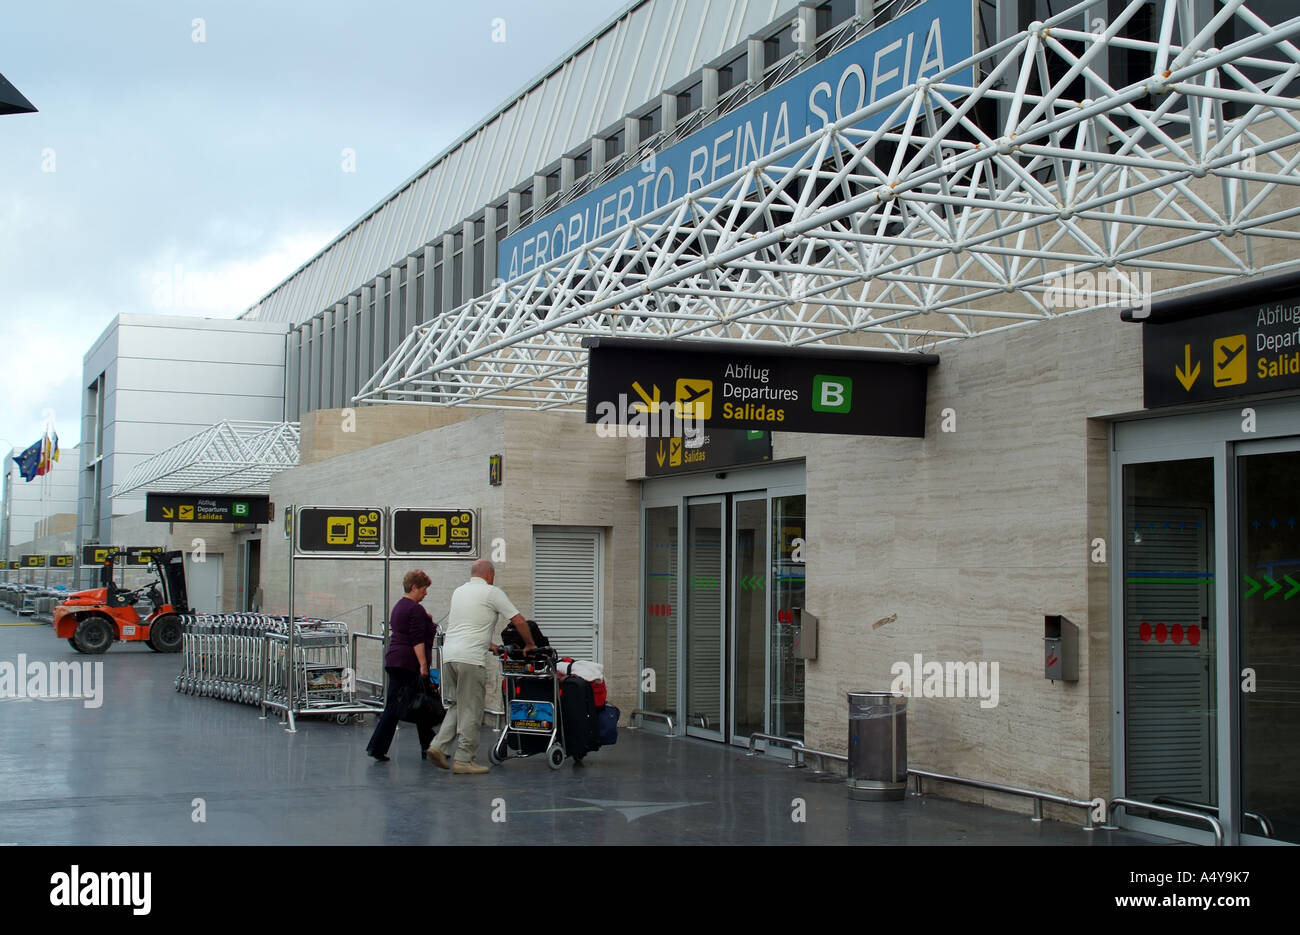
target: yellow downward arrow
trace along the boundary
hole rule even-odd
[[[662,467],[664,463],[666,454],[663,441],[661,440],[658,447],[656,458],[659,467]]]
[[[1189,391],[1198,378],[1201,366],[1198,361],[1193,368],[1191,357],[1191,349],[1190,344],[1185,344],[1185,362],[1184,367],[1175,366],[1175,375],[1185,390]]]
[[[167,507],[162,507],[162,514],[165,519],[170,519],[174,518],[174,509]]]

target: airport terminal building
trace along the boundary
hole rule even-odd
[[[463,511],[476,519],[474,552],[498,563],[497,584],[566,651],[604,663],[614,704],[642,712],[646,729],[743,746],[759,734],[844,754],[849,691],[906,692],[909,766],[1090,800],[1121,797],[1217,817],[1229,843],[1300,843],[1300,619],[1300,266],[1300,123],[1296,119],[1300,27],[1282,0],[1056,3],[1045,0],[859,0],[678,3],[646,0],[628,6],[389,195],[236,322],[170,322],[169,357],[205,362],[172,375],[196,381],[167,441],[148,451],[112,409],[166,390],[167,373],[128,361],[129,315],[86,356],[80,544],[133,541],[188,549],[197,537],[220,562],[204,610],[288,609],[291,543],[279,519],[286,508],[319,505]],[[411,566],[429,571],[434,618],[469,570],[463,559],[296,563],[294,609],[364,622],[358,606],[380,608]],[[272,523],[146,523],[145,492],[266,493],[275,509]],[[1185,840],[1208,841],[1204,823],[1130,807],[1121,823]],[[1023,801],[942,785],[944,792],[1022,809]]]

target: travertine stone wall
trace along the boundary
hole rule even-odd
[[[807,728],[810,745],[841,752],[847,747],[847,690],[889,689],[895,661],[999,662],[999,703],[986,709],[977,698],[912,698],[909,705],[909,764],[918,768],[1088,797],[1107,794],[1109,666],[1106,585],[1109,568],[1090,563],[1090,541],[1106,534],[1107,470],[1105,425],[1090,416],[1141,409],[1140,330],[1111,311],[1088,313],[945,345],[930,381],[926,438],[909,439],[803,436],[797,446],[806,451],[809,519],[808,605],[822,620],[820,658],[807,667]],[[1075,684],[1043,679],[1043,616],[1062,613],[1080,627],[1080,680]],[[944,432],[941,423],[950,408],[956,431]],[[873,622],[895,614],[898,619],[874,629]]]

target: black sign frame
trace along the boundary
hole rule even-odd
[[[127,546],[124,553],[124,564],[130,567],[144,567],[152,564],[154,556],[159,555],[163,552],[163,546]]]
[[[848,348],[785,348],[724,341],[651,340],[587,337],[582,344],[589,350],[586,421],[616,428],[618,434],[650,438],[689,434],[682,417],[695,422],[695,429],[747,429],[845,435],[924,437],[929,368],[939,363],[938,355]]]
[[[692,448],[684,438],[668,438],[646,439],[645,472],[646,477],[673,476],[699,471],[715,471],[737,467],[771,462],[773,453],[771,432],[759,430],[710,429],[704,433],[704,444]]]
[[[391,510],[390,554],[395,557],[405,557],[435,559],[475,559],[479,557],[480,513],[476,508],[446,509],[396,508]],[[467,516],[470,531],[467,536],[457,532],[465,528]],[[439,539],[443,542],[427,541]],[[465,547],[458,547],[462,541]]]
[[[294,537],[291,543],[293,556],[338,558],[347,559],[387,557],[387,535],[388,509],[380,506],[328,506],[310,505],[296,507],[293,525]],[[358,534],[361,529],[373,529],[374,533]],[[374,547],[359,548],[363,542],[368,546],[373,541]]]
[[[268,495],[216,495],[204,493],[161,493],[147,492],[146,497],[146,522],[172,523],[179,522],[200,522],[265,525],[272,521],[270,499]]]
[[[1147,410],[1194,403],[1210,403],[1300,391],[1300,278],[1292,274],[1253,284],[1183,297],[1153,306],[1145,318],[1132,311],[1122,314],[1125,321],[1142,321],[1142,360],[1143,402]]]

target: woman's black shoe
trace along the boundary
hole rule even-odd
[[[383,754],[378,754],[373,752],[368,748],[365,753],[378,761],[388,761],[389,757]]]

